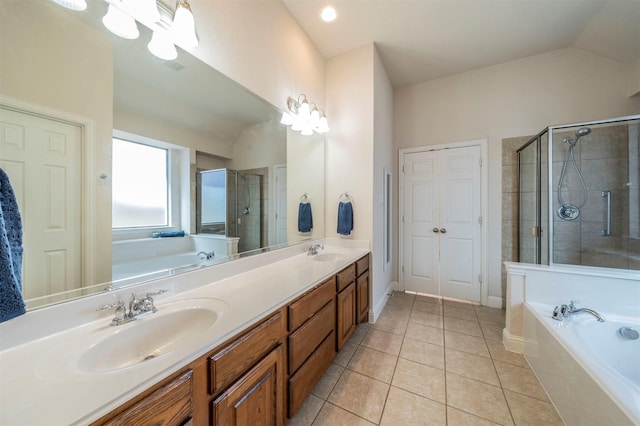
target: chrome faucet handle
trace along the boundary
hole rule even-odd
[[[148,298],[166,293],[169,290],[160,289],[162,290],[151,291],[153,292],[148,292],[146,293],[146,297]]]
[[[562,321],[563,319],[560,308],[559,306],[555,306],[555,307],[552,314],[552,319],[559,321]]]
[[[564,304],[562,304],[560,308],[560,313],[563,317],[567,317],[570,313],[570,308],[568,305]]]
[[[569,305],[569,309],[572,310],[573,310],[577,307],[575,306],[580,303],[580,300],[576,300],[578,299],[574,300],[571,300]]]
[[[151,292],[147,292],[146,295],[145,299],[143,299],[144,307],[144,311],[158,312],[157,311],[157,309],[154,304],[153,296],[160,295],[168,291],[163,289],[162,289],[155,291]]]
[[[96,311],[101,311],[110,310],[115,308],[116,310],[120,308],[124,308],[124,302],[120,300],[117,300],[119,301],[110,304],[104,305],[96,309]]]

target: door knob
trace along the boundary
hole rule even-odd
[[[436,233],[440,232],[439,228],[435,227],[433,229],[434,234],[435,233]]]
[[[440,233],[444,233],[443,234],[447,232],[446,228],[441,228],[440,231]]]

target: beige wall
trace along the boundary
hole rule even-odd
[[[495,298],[503,297],[500,284],[501,222],[501,140],[508,137],[536,134],[544,127],[549,125],[593,120],[633,114],[640,111],[640,98],[628,98],[629,67],[573,48],[569,48],[397,89],[394,94],[394,136],[396,149],[484,138],[489,140],[489,159],[484,163],[489,169],[489,217],[487,223],[489,236],[488,271],[489,296]]]
[[[393,248],[392,257],[392,267],[384,271],[384,169],[388,170],[393,174],[397,167],[394,162],[393,145],[393,90],[390,82],[377,50],[374,49],[373,79],[374,103],[374,137],[373,195],[372,207],[373,211],[372,248],[373,263],[372,268],[372,282],[371,295],[372,305],[375,309],[385,298],[386,293],[390,288],[394,276],[397,276],[397,252]],[[398,199],[394,189],[391,203]],[[393,229],[397,229],[397,223],[395,219]],[[380,314],[375,310],[374,315]]]
[[[196,48],[191,50],[194,55],[256,94],[281,109],[286,109],[286,98],[304,93],[321,107],[324,105],[324,58],[297,23],[283,3],[271,1],[258,2],[228,1],[192,1],[191,6],[195,16],[200,45]]]
[[[640,58],[632,64],[631,68],[630,81],[630,85],[629,96],[640,96]]]

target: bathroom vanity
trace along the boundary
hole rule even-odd
[[[308,256],[302,245],[232,263],[223,275],[212,268],[176,277],[187,290],[172,288],[171,279],[155,281],[139,291],[151,291],[166,287],[168,293],[156,299],[157,313],[120,326],[109,326],[110,314],[94,312],[97,296],[101,303],[114,295],[100,295],[79,301],[78,315],[94,315],[93,321],[55,332],[47,331],[39,338],[9,336],[0,355],[2,388],[0,392],[0,424],[84,424],[105,425],[150,423],[170,425],[199,424],[284,424],[295,414],[359,323],[368,321],[369,303],[369,252],[364,244],[359,247],[328,247],[315,256]],[[30,313],[14,325],[11,331],[41,322],[48,308]],[[213,274],[206,285],[188,284],[204,278],[200,274]],[[145,357],[147,344],[157,349]],[[9,341],[15,338],[27,341],[14,345]],[[33,401],[39,401],[39,410],[33,410]]]

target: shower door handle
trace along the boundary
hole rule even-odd
[[[611,236],[611,191],[602,191],[601,194],[602,197],[606,198],[606,228],[602,230],[601,235],[604,236]]]

